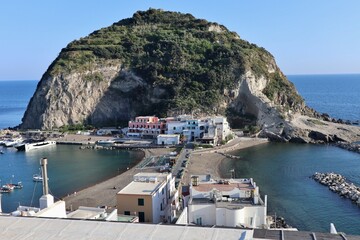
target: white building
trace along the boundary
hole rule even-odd
[[[167,124],[167,129],[166,133],[169,134],[183,134],[183,132],[185,129],[186,125],[186,121],[177,121],[173,120],[175,121],[167,121],[166,126]]]
[[[198,119],[179,117],[170,120],[170,117],[166,122],[166,128],[167,126],[166,134],[183,134],[185,141],[190,142],[196,141],[207,144],[215,145],[225,139],[231,132],[229,125],[225,117],[219,116],[217,117],[210,117],[206,118]]]
[[[236,179],[216,180],[210,179],[210,175],[204,175],[200,176],[193,176],[191,185],[190,186],[190,199],[188,205],[188,222],[198,225],[209,226],[217,225],[216,226],[259,228],[267,228],[266,216],[267,212],[267,196],[265,196],[265,202],[260,198],[259,189],[256,184],[252,179]]]
[[[232,134],[232,132],[226,118],[221,116],[220,117],[218,116],[219,117],[214,117],[213,120],[217,130],[217,134],[218,140],[220,143],[221,141],[226,139],[226,137]]]
[[[135,215],[139,217],[139,222],[147,222],[154,223],[167,222],[169,223],[173,221],[176,216],[176,210],[179,209],[178,193],[175,187],[175,179],[171,173],[139,173],[134,176],[134,180],[123,189],[117,193],[117,208],[119,214],[130,215]]]
[[[180,135],[176,134],[161,134],[157,136],[157,144],[160,145],[175,145],[179,144],[180,140]]]

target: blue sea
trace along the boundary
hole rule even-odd
[[[24,81],[0,81],[0,129],[2,129],[10,127],[14,127],[20,124],[25,111],[30,99],[34,93],[37,85],[38,81],[32,80],[26,80]]]
[[[324,172],[333,171],[341,174],[354,183],[360,185],[360,154],[353,153],[336,147],[305,144],[284,144],[271,143],[235,152],[243,158],[227,160],[221,167],[224,175],[234,168],[237,177],[252,177],[258,184],[261,194],[268,194],[269,213],[284,217],[289,224],[301,230],[312,231],[329,232],[330,223],[335,223],[337,230],[349,234],[360,235],[360,208],[349,201],[340,197],[315,181],[309,178],[315,171]],[[3,182],[12,180],[13,182],[23,180],[25,187],[9,196],[3,195],[3,211],[13,210],[18,204],[30,204],[35,187],[31,179],[32,174],[38,170],[38,160],[45,155],[50,159],[56,159],[49,163],[50,187],[57,196],[62,196],[92,184],[111,175],[117,174],[114,170],[120,166],[124,167],[136,161],[137,155],[126,152],[116,152],[108,151],[98,153],[94,151],[83,151],[74,146],[56,146],[55,150],[47,150],[51,152],[26,154],[7,149],[6,154],[0,155],[0,161],[3,165],[0,169],[0,177]],[[319,112],[326,113],[333,117],[354,121],[360,120],[360,74],[358,75],[292,75],[287,77],[295,84],[298,91],[303,97],[308,105]],[[33,81],[0,82],[0,128],[19,125],[29,100],[35,90],[37,82]],[[36,194],[41,194],[38,188]]]
[[[305,99],[306,104],[310,107],[321,113],[327,113],[332,117],[339,119],[354,121],[360,121],[360,74],[343,74],[341,75],[289,75],[288,79],[295,84],[296,87],[301,96]]]

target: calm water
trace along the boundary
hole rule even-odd
[[[222,167],[222,172],[229,175],[229,170],[235,168],[237,177],[252,177],[257,183],[260,188],[260,193],[268,195],[269,210],[269,214],[276,214],[284,217],[289,224],[302,230],[328,232],[330,223],[333,222],[338,230],[349,234],[360,234],[360,208],[347,199],[343,199],[309,177],[316,172],[328,172],[332,171],[342,174],[350,181],[360,185],[360,154],[353,153],[339,148],[327,146],[321,146],[306,144],[301,145],[291,144],[282,144],[270,143],[236,152],[243,159],[235,160],[227,160]]]
[[[41,183],[33,183],[32,178],[33,174],[40,173],[40,160],[43,156],[48,158],[48,165],[49,185],[51,193],[57,198],[61,198],[69,194],[119,174],[118,169],[123,171],[128,167],[133,166],[144,155],[140,152],[116,150],[80,150],[79,146],[71,145],[58,145],[51,147],[28,152],[18,152],[13,148],[4,148],[0,147],[5,153],[0,155],[0,160],[1,164],[0,171],[0,179],[2,184],[10,182],[16,183],[21,180],[25,188],[16,190],[9,194],[3,194],[2,199],[2,206],[3,212],[9,212],[15,210],[19,204],[27,206],[39,206],[39,198],[42,194],[42,187]]]
[[[37,85],[38,81],[0,81],[0,129],[16,126],[21,123],[21,119],[23,116],[30,99],[34,93]]]
[[[305,99],[307,105],[322,113],[328,113],[330,116],[347,120],[356,121],[360,121],[360,74],[344,74],[342,75],[292,75],[288,76],[289,80],[293,82],[301,96]]]

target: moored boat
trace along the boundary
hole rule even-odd
[[[22,189],[23,187],[22,182],[17,182],[19,183],[8,183],[7,185],[11,186],[15,189]]]
[[[43,177],[39,174],[34,174],[33,176],[33,180],[34,182],[38,182],[43,181]]]
[[[13,139],[4,141],[5,148],[6,147],[13,147],[18,144],[19,144],[24,140],[21,138],[15,138],[17,139]]]
[[[99,140],[95,143],[97,144],[100,145],[111,145],[115,143],[115,140],[111,140],[109,139],[107,140]]]
[[[43,180],[43,179],[42,175],[38,174],[34,174],[33,177],[33,181],[36,182],[42,182]]]
[[[28,143],[20,144],[14,147],[19,151],[29,151],[35,149],[44,148],[42,147],[52,146],[56,144],[56,142],[54,141],[42,141],[44,142]]]
[[[6,184],[2,186],[1,189],[2,190],[6,192],[10,192],[14,190],[15,187],[10,184]]]

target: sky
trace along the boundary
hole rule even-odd
[[[281,70],[287,75],[296,74],[329,74],[360,73],[360,0],[297,0],[291,1],[279,0],[130,0],[63,0],[59,1],[43,0],[30,1],[26,0],[0,1],[0,80],[39,80],[52,62],[63,48],[70,42],[85,36],[98,29],[109,26],[113,23],[125,18],[131,17],[136,11],[154,8],[191,14],[196,17],[219,23],[238,33],[241,38],[265,48],[272,54]]]

